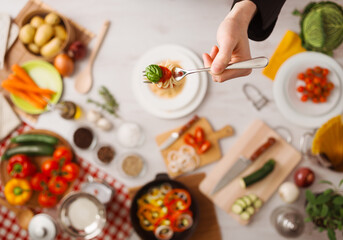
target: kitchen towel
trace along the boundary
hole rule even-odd
[[[296,33],[292,31],[288,30],[279,44],[274,53],[270,59],[268,66],[264,69],[262,73],[266,76],[272,80],[274,80],[275,77],[278,70],[283,63],[285,61],[290,57],[298,53],[306,51],[301,45],[301,40],[297,33]]]

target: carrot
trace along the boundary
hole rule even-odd
[[[31,96],[27,93],[21,91],[11,87],[2,85],[2,87],[12,94],[17,96],[21,98],[26,101],[33,106],[39,109],[44,109],[46,105],[46,102],[45,105],[40,102],[37,102],[34,98],[33,99],[31,94]]]
[[[11,77],[13,78],[3,81],[2,84],[10,87],[18,89],[18,90],[27,91],[33,92],[41,94],[54,94],[55,92],[49,89],[43,89],[36,86],[31,86],[33,85],[23,83],[18,77],[14,76]]]
[[[12,70],[15,74],[16,75],[26,83],[28,84],[35,85],[37,88],[38,86],[36,84],[24,69],[17,64],[13,64],[11,70],[12,68]]]

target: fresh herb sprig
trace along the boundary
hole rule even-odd
[[[306,200],[307,198],[306,212],[308,216],[305,220],[307,222],[313,222],[318,228],[319,232],[327,231],[328,238],[331,240],[336,240],[335,230],[338,229],[342,232],[343,226],[343,202],[342,189],[340,189],[343,183],[343,178],[336,188],[331,181],[324,180],[319,183],[327,184],[332,186],[319,194],[314,193],[310,190],[306,190]]]
[[[119,108],[119,104],[112,94],[111,93],[105,86],[101,86],[98,92],[101,97],[103,98],[104,102],[104,103],[99,102],[89,98],[87,101],[88,103],[92,103],[111,114],[115,116],[115,117],[119,117],[119,114],[118,116],[117,112]]]

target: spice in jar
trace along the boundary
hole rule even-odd
[[[115,155],[115,150],[110,146],[103,146],[98,149],[97,154],[98,159],[103,163],[106,164],[110,163],[113,159]]]
[[[82,149],[86,149],[90,147],[93,142],[94,136],[93,137],[93,132],[89,129],[85,127],[79,127],[75,132],[73,137],[75,145],[80,148]]]
[[[134,154],[130,154],[130,155],[125,156],[122,162],[121,166],[124,173],[129,176],[133,177],[137,177],[142,172],[144,163],[143,160],[140,156]]]

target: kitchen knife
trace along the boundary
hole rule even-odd
[[[199,118],[196,114],[190,121],[181,128],[178,132],[174,132],[170,135],[168,139],[161,144],[160,149],[162,150],[166,149],[171,145],[183,134],[198,120],[199,120]]]
[[[271,137],[262,145],[252,154],[250,158],[243,157],[243,156],[239,157],[237,161],[234,164],[225,174],[216,185],[212,191],[211,194],[215,193],[224,187],[235,178],[245,169],[261,155],[268,149],[276,142],[275,138]]]

